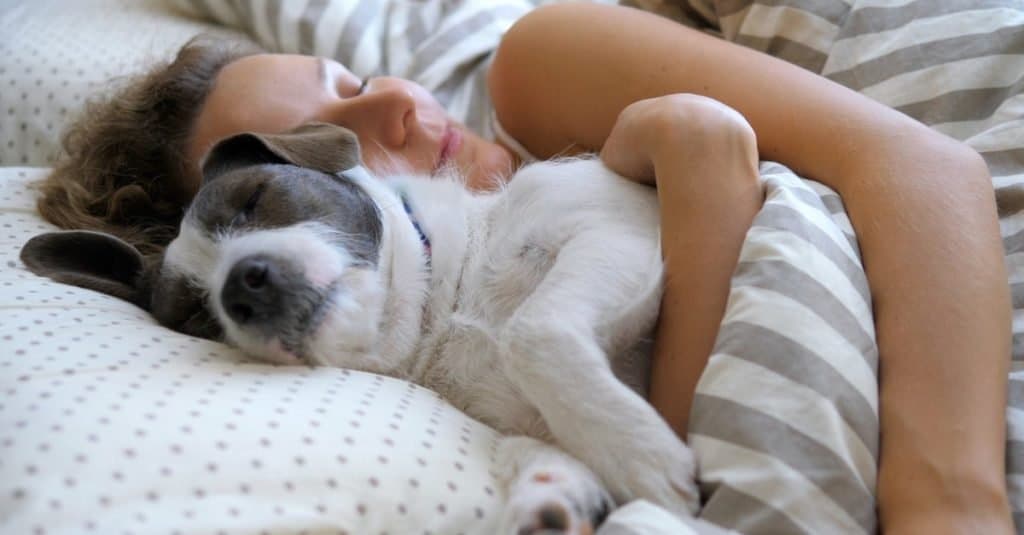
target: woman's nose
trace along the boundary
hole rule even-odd
[[[377,81],[371,80],[363,94],[339,100],[330,112],[328,121],[353,130],[363,142],[378,143],[389,149],[401,148],[405,146],[416,118],[416,101],[414,95],[400,84],[391,84],[384,80]]]

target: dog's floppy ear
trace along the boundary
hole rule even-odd
[[[94,231],[72,230],[46,233],[32,238],[23,246],[20,256],[24,264],[34,273],[59,282],[98,291],[125,300],[148,309],[148,290],[142,287],[144,264],[144,258],[135,247],[111,235]]]
[[[356,166],[360,161],[360,149],[357,136],[349,129],[329,123],[308,123],[286,133],[276,134],[242,133],[225,139],[217,143],[203,163],[203,181],[208,181],[228,171],[249,166],[271,163],[286,163],[316,170],[333,175]]]

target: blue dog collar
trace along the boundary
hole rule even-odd
[[[432,256],[431,243],[414,213],[405,191],[399,190],[397,192],[402,202],[403,207],[411,222],[419,236],[427,257],[427,264],[429,267]]]
[[[403,207],[408,217],[418,234],[425,251],[427,258],[427,264],[429,268],[432,255],[431,242],[425,233],[413,210],[406,191],[401,187],[391,184],[392,189],[398,195],[402,202]],[[361,180],[372,181],[376,179],[371,176],[363,166],[359,165],[341,172],[339,174],[356,183]]]

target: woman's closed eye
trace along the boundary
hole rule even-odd
[[[344,98],[351,98],[359,96],[365,93],[367,89],[372,77],[361,78],[349,77],[342,77],[344,78],[339,78],[337,92],[338,95]],[[358,80],[358,85],[352,83]]]

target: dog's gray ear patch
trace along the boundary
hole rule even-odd
[[[289,164],[312,169],[333,175],[360,164],[360,147],[356,134],[347,128],[327,123],[310,123],[281,134],[242,133],[225,139],[216,144],[203,163],[204,182],[229,171],[255,165],[272,163]]]
[[[20,258],[29,270],[38,275],[44,276],[59,282],[98,291],[144,307],[148,303],[141,286],[144,258],[133,246],[111,235],[91,231],[74,230],[47,233],[33,237],[22,248]]]

